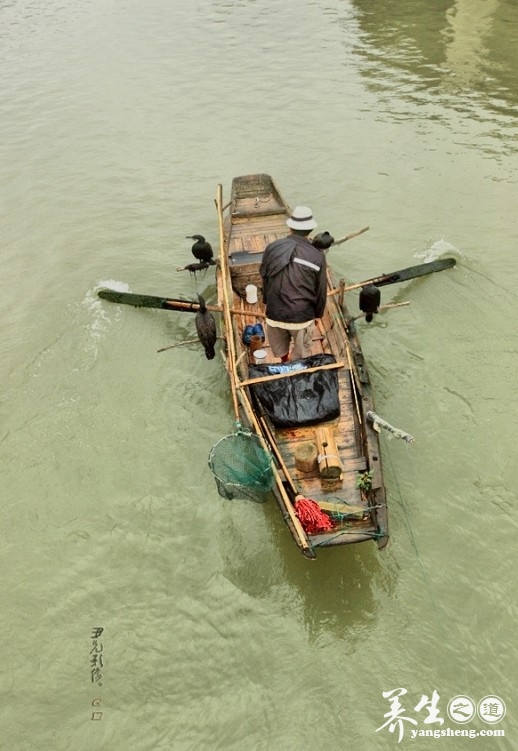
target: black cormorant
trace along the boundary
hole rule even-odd
[[[196,234],[192,236],[187,236],[187,239],[192,239],[196,240],[191,249],[194,256],[197,260],[211,265],[215,265],[215,262],[213,258],[213,251],[211,246],[202,235]]]
[[[334,238],[328,231],[324,231],[317,234],[312,240],[312,244],[317,248],[322,250],[326,250],[332,246],[334,242]]]
[[[195,319],[196,330],[200,341],[204,347],[206,356],[209,360],[215,358],[215,345],[217,338],[216,322],[213,315],[207,310],[204,298],[198,294],[198,299],[200,307],[196,314]]]
[[[362,312],[366,313],[365,320],[370,323],[373,319],[373,314],[377,314],[381,298],[381,293],[378,287],[371,283],[364,286],[361,289],[359,297],[359,306]]]

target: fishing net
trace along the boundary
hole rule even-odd
[[[213,446],[209,455],[209,466],[214,476],[219,494],[223,497],[231,500],[237,498],[247,499],[256,502],[264,502],[273,485],[274,479],[271,456],[264,449],[257,435],[250,432],[239,429],[232,434],[225,436]]]

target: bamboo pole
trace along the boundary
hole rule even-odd
[[[359,230],[351,233],[346,236],[334,241],[331,247],[341,244],[360,235],[369,230],[369,225]]]
[[[185,345],[197,343],[200,343],[199,337],[195,339],[183,340],[183,341],[171,344],[163,347],[157,350],[157,354],[168,350],[174,348]],[[216,339],[221,340],[225,338],[218,336]]]
[[[345,291],[345,281],[342,277],[339,282],[338,293],[339,296],[338,301],[339,305],[342,310],[344,305]]]
[[[200,308],[199,303],[176,300],[166,300],[166,302],[171,304],[171,309],[177,310],[179,312],[183,312],[179,309],[185,309],[190,312],[197,312]],[[249,316],[254,317],[265,318],[265,315],[259,312],[251,311],[245,311],[233,308],[230,308],[230,313],[234,315]],[[206,304],[206,309],[211,312],[216,312],[223,313],[224,309],[222,306]],[[172,308],[172,304],[176,307]]]
[[[279,448],[278,447],[269,427],[264,417],[261,416],[260,421],[265,434],[273,452],[274,453],[287,482],[290,487],[294,497],[294,502],[304,497],[301,493],[298,492],[293,479],[285,463]]]
[[[362,424],[362,417],[359,402],[359,398],[358,394],[357,389],[356,379],[350,352],[350,344],[346,335],[345,343],[348,362],[350,373],[351,382],[355,404],[358,418],[360,425]]]
[[[410,305],[410,301],[403,301],[403,302],[387,304],[379,307],[378,312],[384,311],[388,309],[397,308]],[[362,313],[353,317],[353,320],[357,320],[363,318],[368,314]]]
[[[157,350],[157,354],[158,353],[174,348],[184,345],[196,343],[200,343],[199,337],[195,339],[185,340],[180,342],[174,343],[163,347]]]
[[[310,559],[315,559],[316,555],[312,549],[310,541],[297,516],[293,505],[297,499],[303,497],[297,491],[289,474],[283,465],[283,461],[275,442],[265,422],[261,430],[261,426],[245,391],[240,391],[239,394],[242,404],[259,438],[264,449],[268,452],[269,448],[264,437],[263,428],[269,437],[268,442],[292,490],[294,497],[293,502],[289,497],[284,486],[277,470],[272,462],[272,468],[274,472],[274,477],[280,494],[283,500],[284,506],[293,526],[297,543],[301,549],[304,556]]]
[[[362,419],[354,373],[350,352],[350,344],[347,336],[347,332],[344,325],[343,339],[345,346],[348,364],[348,368],[351,374],[351,382],[355,404],[357,412],[359,423],[362,424]],[[323,325],[320,318],[318,321],[318,326],[323,336],[327,336]]]
[[[236,354],[228,294],[229,275],[228,270],[228,260],[224,240],[224,235],[222,201],[222,187],[220,183],[217,190],[216,206],[218,210],[221,269],[223,294],[223,308],[229,351],[229,362],[227,368],[231,384],[232,396],[238,422],[239,422],[239,410],[237,388]],[[282,484],[281,479],[272,462],[272,468],[274,472],[274,477],[280,494],[283,499],[284,506],[292,522],[295,534],[295,538],[304,555],[309,558],[316,558],[315,554],[306,535]],[[246,412],[264,449],[268,451],[267,445],[251,404],[245,391],[239,390],[239,397]]]
[[[237,384],[238,389],[244,388],[250,385],[286,378],[294,377],[298,375],[311,373],[324,370],[339,369],[345,367],[345,363],[341,361],[336,363],[331,363],[327,365],[317,366],[310,368],[290,371],[282,373],[239,381]]]
[[[261,415],[260,420],[263,430],[276,457],[280,467],[284,474],[286,479],[292,490],[295,497],[299,496],[302,497],[298,492],[284,461],[281,453],[277,446],[274,438],[271,433],[271,431],[264,417]]]
[[[243,350],[239,356],[236,361],[236,372],[238,366],[244,358],[247,353],[246,350]]]
[[[225,249],[222,204],[222,187],[220,183],[217,188],[217,194],[216,203],[218,211],[220,253],[220,264],[222,279],[223,305],[223,312],[225,325],[227,332],[227,342],[229,349],[229,365],[228,370],[233,404],[237,422],[240,423],[239,406],[236,385],[237,376],[235,368],[235,363],[236,359],[230,307],[228,296],[228,260]]]

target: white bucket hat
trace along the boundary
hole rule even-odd
[[[293,209],[291,217],[286,222],[287,226],[293,229],[304,230],[311,230],[316,228],[317,224],[313,217],[311,209],[305,206],[298,206]]]

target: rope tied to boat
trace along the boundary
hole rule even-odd
[[[415,437],[408,433],[392,425],[382,418],[376,413],[373,411],[368,411],[366,416],[368,421],[372,423],[375,430],[379,432],[379,428],[383,428],[392,434],[397,438],[400,438],[406,442],[411,443],[415,442]]]
[[[358,535],[358,531],[352,528],[347,529],[343,529],[339,531],[334,535],[323,540],[317,541],[313,541],[313,547],[317,548],[320,547],[327,547],[332,545],[334,540],[344,536],[354,536]],[[362,532],[362,538],[367,539],[377,540],[386,536],[386,531],[383,527],[379,527],[377,530],[370,532]]]

